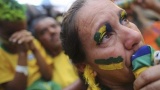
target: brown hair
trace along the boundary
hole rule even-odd
[[[76,0],[72,5],[69,10],[65,13],[63,22],[62,23],[62,30],[61,34],[62,44],[64,50],[67,55],[69,55],[69,56],[72,60],[73,63],[78,63],[83,62],[86,58],[85,53],[82,47],[82,42],[81,44],[80,38],[78,34],[78,26],[76,26],[76,15],[79,9],[84,5],[85,1],[86,0]]]

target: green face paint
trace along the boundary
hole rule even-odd
[[[127,18],[127,14],[125,10],[123,10],[124,11],[121,11],[120,16],[120,20],[119,20],[121,24],[123,20]]]
[[[110,24],[106,23],[108,24],[103,25],[98,31],[99,32],[96,32],[94,36],[94,39],[98,45],[99,44],[102,42],[104,36],[108,33],[112,32],[112,26],[111,28]]]
[[[111,70],[122,69],[123,68],[123,64],[122,61],[123,63],[123,58],[120,56],[119,56],[116,58],[111,57],[108,59],[97,59],[96,58],[95,63],[98,64],[99,68],[105,70]]]

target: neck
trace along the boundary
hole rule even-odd
[[[129,84],[128,85],[118,86],[111,85],[109,86],[111,89],[112,90],[134,90],[133,87],[133,85]]]
[[[103,83],[102,87],[103,86],[109,87],[111,90],[134,90],[133,87],[133,81],[132,83],[122,84],[116,84],[108,82],[107,80],[102,79],[101,78],[100,83]]]
[[[53,57],[57,56],[62,50],[62,47],[57,47],[59,48],[51,48],[53,49],[49,48],[48,49],[46,48],[47,53]]]

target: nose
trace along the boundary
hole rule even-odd
[[[127,28],[125,29],[123,29],[123,32],[122,36],[121,36],[123,40],[122,40],[124,47],[128,50],[130,50],[136,48],[136,45],[137,47],[142,39],[141,33],[138,31],[133,29]]]
[[[48,32],[52,34],[53,34],[57,31],[55,29],[50,27],[49,29],[48,27]]]

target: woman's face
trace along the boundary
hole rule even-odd
[[[112,1],[108,0],[87,0],[83,7],[79,10],[76,17],[77,19],[77,24],[79,29],[78,32],[81,41],[86,54],[87,59],[87,63],[92,67],[95,72],[96,70],[99,79],[107,84],[114,85],[123,85],[126,83],[133,82],[134,78],[131,68],[131,63],[130,59],[132,55],[137,49],[143,45],[143,39],[139,30],[135,25],[127,20],[127,15],[124,10],[116,6]]]

